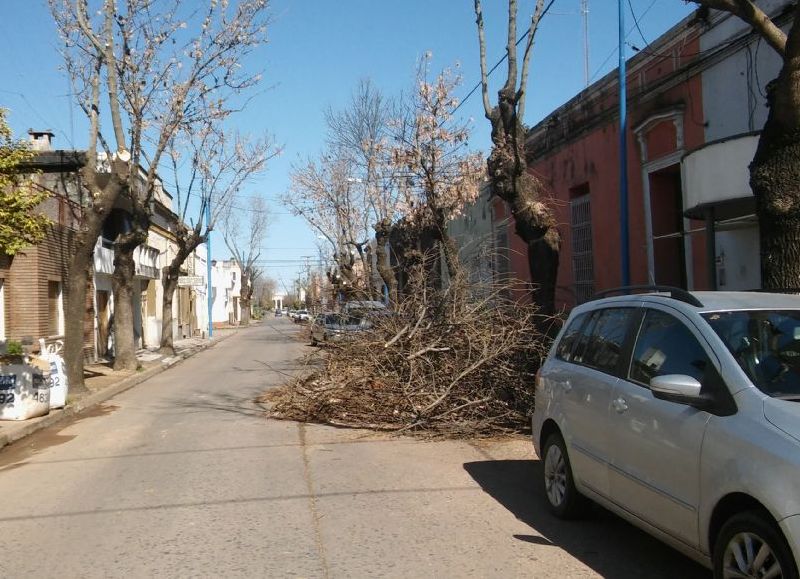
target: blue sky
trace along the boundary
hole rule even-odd
[[[266,259],[299,260],[267,266],[267,274],[288,287],[296,275],[301,256],[315,255],[315,237],[300,218],[293,217],[277,200],[289,185],[290,167],[302,157],[316,154],[321,148],[325,131],[323,113],[326,107],[343,107],[360,79],[368,78],[389,96],[410,87],[418,58],[429,50],[433,55],[433,67],[452,67],[459,62],[463,80],[460,96],[464,96],[479,80],[478,46],[472,0],[270,0],[273,19],[269,32],[270,41],[248,60],[265,72],[259,92],[234,124],[251,133],[269,132],[285,150],[262,177],[250,184],[244,194],[264,196],[272,212],[272,226],[264,248]],[[57,148],[80,148],[86,145],[85,123],[81,112],[70,105],[68,80],[60,69],[59,42],[45,0],[2,0],[3,14],[0,27],[0,105],[11,109],[10,122],[15,134],[22,137],[29,128],[49,128],[55,131]],[[579,12],[580,0],[556,0],[538,33],[531,71],[525,122],[531,125],[581,90],[584,84],[582,20]],[[594,81],[617,66],[617,3],[613,0],[589,0],[590,71]],[[651,41],[693,10],[682,0],[629,0],[646,41]],[[503,54],[506,1],[483,0],[487,39],[487,59],[491,67]],[[461,107],[465,118],[474,118],[472,144],[485,151],[489,145],[489,126],[484,117],[478,91]],[[645,44],[627,8],[628,43],[640,47]],[[224,258],[230,255],[217,234],[212,241],[213,257]],[[520,19],[527,19],[534,0],[520,0]],[[495,74],[498,81],[504,69],[501,65]]]

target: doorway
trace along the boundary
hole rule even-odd
[[[648,174],[652,228],[654,272],[656,284],[687,288],[686,260],[684,242],[682,183],[679,163]]]
[[[97,351],[98,357],[107,357],[109,353],[110,317],[109,297],[110,292],[102,290],[97,290],[96,295],[98,326]]]

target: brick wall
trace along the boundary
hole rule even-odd
[[[0,256],[0,276],[4,282],[6,338],[16,340],[32,340],[33,344],[38,346],[38,339],[48,337],[50,332],[49,282],[60,282],[62,290],[62,302],[65,301],[65,293],[68,261],[74,250],[74,231],[59,225],[53,225],[48,231],[45,239],[38,245],[27,248],[13,257]],[[84,318],[84,351],[89,360],[94,357],[94,328],[93,286],[90,280],[87,291],[86,314]]]

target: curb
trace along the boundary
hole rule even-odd
[[[49,414],[26,421],[21,421],[19,427],[13,428],[11,432],[0,433],[0,449],[7,445],[26,437],[38,431],[58,424],[82,413],[131,388],[159,374],[202,351],[211,348],[239,332],[232,332],[221,337],[214,342],[191,347],[156,366],[123,379],[101,390],[88,395],[61,409],[52,410]]]

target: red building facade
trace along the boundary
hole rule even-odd
[[[628,62],[628,206],[630,279],[632,284],[655,283],[695,289],[709,289],[708,260],[703,222],[685,218],[683,205],[681,163],[683,155],[705,143],[702,74],[707,55],[699,48],[705,22],[688,17]],[[529,169],[542,181],[555,210],[562,238],[556,302],[565,308],[584,301],[597,291],[621,285],[618,78],[615,70],[554,111],[530,130],[527,143]],[[514,233],[513,220],[503,202],[495,197],[493,206],[498,247],[506,240],[508,268],[520,279],[529,280],[526,247]]]

